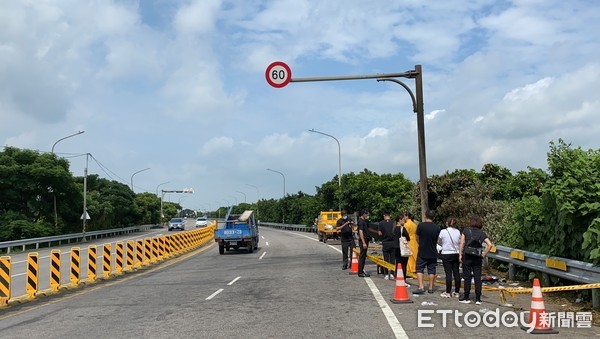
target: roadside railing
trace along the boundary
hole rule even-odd
[[[12,249],[16,247],[21,247],[22,251],[26,250],[27,246],[35,245],[36,250],[42,245],[46,243],[49,248],[54,243],[61,245],[65,242],[68,243],[81,241],[84,237],[84,233],[72,233],[74,234],[69,234],[45,237],[34,238],[0,242],[0,252],[6,250],[6,254],[10,254]],[[85,234],[85,239],[95,239],[107,237],[110,237],[142,231],[146,231],[152,228],[158,227],[160,225],[143,225],[141,226],[136,226],[87,232]]]
[[[305,226],[307,225],[293,224],[272,223],[268,222],[261,222],[259,226],[263,226],[277,229],[304,232],[314,232],[314,228],[310,227]]]

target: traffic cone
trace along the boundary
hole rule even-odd
[[[399,262],[397,265],[396,275],[395,294],[394,299],[390,299],[391,302],[396,304],[401,303],[413,303],[413,301],[409,299],[406,284],[404,280],[403,270],[402,266]]]
[[[352,254],[352,258],[350,270],[349,275],[358,274],[358,259],[356,255],[356,252],[353,251]]]
[[[533,284],[532,299],[531,304],[531,308],[529,316],[529,326],[522,326],[521,328],[533,334],[555,334],[560,333],[551,327],[550,320],[546,312],[539,280],[535,277]],[[535,327],[531,330],[532,325]]]

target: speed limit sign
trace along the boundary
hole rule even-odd
[[[279,61],[277,61],[272,63],[267,67],[265,75],[268,83],[272,86],[276,88],[281,88],[287,85],[291,81],[292,75],[290,67],[286,64]]]

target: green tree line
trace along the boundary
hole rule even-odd
[[[483,217],[485,229],[495,243],[516,248],[600,264],[600,150],[575,148],[559,139],[556,143],[551,142],[547,156],[548,169],[531,168],[513,173],[508,169],[496,164],[486,164],[478,171],[471,169],[459,169],[439,175],[433,175],[428,178],[428,204],[437,214],[436,221],[441,224],[450,216],[458,218],[463,227],[473,213]],[[0,241],[81,231],[83,178],[71,176],[67,161],[53,155],[7,147],[0,155]],[[255,210],[260,221],[281,222],[310,225],[321,210],[337,210],[340,203],[350,214],[365,209],[371,210],[372,219],[379,220],[385,208],[397,213],[408,211],[420,217],[420,198],[419,185],[406,178],[402,173],[379,174],[366,169],[358,173],[342,174],[342,190],[339,189],[337,176],[317,187],[314,195],[298,192],[279,199],[262,199],[253,204],[238,204],[232,212],[238,214],[247,209]],[[160,199],[151,193],[134,193],[125,184],[91,175],[88,178],[88,212],[93,216],[89,223],[89,230],[102,229],[160,222]],[[178,204],[164,203],[165,218],[174,217],[181,208]],[[225,217],[227,207],[208,212],[210,217]],[[56,196],[58,223],[54,223],[53,202]]]

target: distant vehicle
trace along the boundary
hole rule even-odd
[[[341,211],[322,211],[318,217],[317,222],[317,228],[318,240],[326,243],[327,239],[338,239],[340,236],[340,230],[335,229],[337,220],[341,218]]]
[[[196,219],[196,227],[204,227],[208,225],[207,218],[205,217],[200,217]]]
[[[183,218],[172,218],[169,222],[168,231],[171,231],[175,229],[185,230],[185,222]]]
[[[223,254],[231,249],[237,250],[241,247],[245,247],[249,253],[251,253],[258,248],[259,236],[258,226],[252,210],[246,210],[240,215],[231,215],[232,208],[231,206],[227,214],[225,224],[219,226],[220,228],[215,231],[214,236],[215,242],[217,242],[219,246],[219,253]]]

